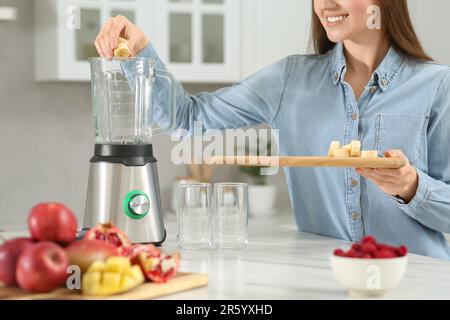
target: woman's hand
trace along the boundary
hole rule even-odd
[[[135,56],[150,43],[144,32],[135,25],[129,21],[126,17],[120,15],[108,19],[97,37],[95,41],[95,45],[98,52],[101,57],[106,57],[110,58],[113,57],[113,51],[117,48],[119,36],[128,40],[128,46],[131,52],[131,56]]]
[[[418,186],[418,175],[416,169],[412,166],[407,158],[401,150],[390,150],[385,152],[385,157],[398,157],[406,159],[406,165],[398,169],[355,169],[362,176],[376,184],[382,190],[389,195],[401,197],[407,204],[413,199],[416,194]]]

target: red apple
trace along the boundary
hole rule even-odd
[[[86,271],[90,264],[98,260],[105,260],[109,257],[118,255],[117,248],[113,245],[104,241],[98,240],[83,240],[78,242],[74,242],[68,246],[65,250],[68,255],[69,259],[71,265],[75,265],[79,266],[82,272]]]
[[[43,241],[28,247],[22,252],[17,263],[16,274],[17,281],[21,288],[33,292],[49,292],[61,286],[67,280],[67,269],[69,265],[69,259],[67,253],[57,244],[51,242]]]
[[[15,274],[17,262],[22,251],[33,244],[32,240],[28,238],[18,238],[7,241],[0,246],[0,282],[8,286],[12,286],[17,285]]]
[[[29,229],[33,239],[40,241],[53,241],[64,245],[76,240],[77,220],[72,211],[63,205],[58,203],[41,203],[32,208],[29,216],[28,223]]]

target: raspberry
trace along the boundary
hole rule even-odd
[[[370,243],[375,244],[376,242],[375,238],[372,236],[367,236],[363,238],[361,242],[364,244],[365,243]]]
[[[365,254],[362,254],[361,258],[364,259],[371,259],[373,258],[372,254],[367,253],[363,253]]]
[[[357,243],[356,243],[352,245],[351,250],[356,251],[361,251],[361,245]]]
[[[377,250],[380,251],[385,251],[383,250],[389,251],[395,253],[397,252],[397,248],[389,245],[383,244],[377,244]]]
[[[384,259],[395,258],[398,256],[395,253],[389,250],[384,249],[384,250],[379,251],[374,254],[374,257],[378,259]]]
[[[398,251],[399,256],[401,256],[402,257],[407,255],[408,251],[407,247],[403,245],[399,247],[397,251]]]
[[[391,251],[392,253],[397,254],[398,252],[398,248],[396,247],[391,246],[387,245],[385,245],[385,250]]]
[[[366,254],[372,254],[376,252],[377,250],[377,246],[374,244],[370,242],[365,242],[361,247],[361,251]]]
[[[340,249],[336,249],[334,252],[334,254],[335,256],[344,257],[345,255],[344,251]]]
[[[359,255],[356,251],[352,250],[349,250],[345,255],[346,257],[351,258],[358,258],[359,256]]]

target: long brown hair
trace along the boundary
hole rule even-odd
[[[410,58],[426,61],[431,61],[433,60],[424,50],[418,38],[413,26],[408,9],[407,0],[380,0],[381,4],[380,6],[383,22],[382,27],[385,31],[392,45],[401,53]],[[324,54],[335,47],[336,44],[328,39],[326,32],[319,18],[315,13],[314,8],[314,0],[312,0],[312,9],[311,42],[313,46],[314,50],[317,54]]]

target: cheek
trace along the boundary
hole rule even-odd
[[[319,0],[314,0],[313,5],[313,9],[316,15],[320,17],[320,5]]]
[[[350,15],[353,28],[359,29],[366,28],[369,16],[368,12],[368,8],[372,5],[376,4],[378,2],[371,0],[346,0],[342,1],[343,7]]]

